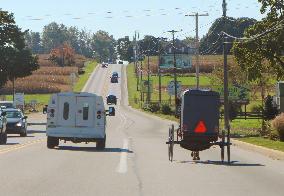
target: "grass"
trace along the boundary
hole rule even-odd
[[[74,87],[74,91],[79,92],[81,91],[89,78],[90,75],[93,71],[97,65],[98,64],[94,61],[88,63],[85,69],[85,73],[82,75],[81,75],[76,84]]]
[[[276,141],[271,140],[260,137],[259,131],[262,125],[262,119],[249,119],[245,120],[243,119],[237,119],[230,122],[231,128],[231,135],[238,138],[241,141],[277,150],[284,151],[284,142]],[[138,109],[142,111],[140,103],[140,93],[137,89],[136,85],[137,83],[136,78],[134,72],[134,66],[130,64],[127,68],[128,85],[129,103],[132,107]],[[188,86],[194,86],[196,81],[194,76],[190,76],[192,77],[186,76],[188,77],[179,77],[178,81],[181,81],[183,85]],[[200,86],[210,86],[210,74],[201,74],[200,79]],[[144,112],[166,119],[178,122],[178,119],[171,115],[164,115],[159,112],[155,113],[148,112],[143,110]],[[152,96],[152,100],[158,100],[158,93],[155,89],[158,84],[158,76],[151,76],[151,80],[153,80],[154,90]],[[162,86],[166,86],[168,82],[174,79],[170,76],[162,76]],[[252,106],[253,105],[258,105],[262,103],[258,100],[256,101],[251,101],[247,108],[249,112]],[[168,100],[169,96],[164,89],[162,92],[162,100]],[[220,127],[224,127],[224,121],[220,119]]]
[[[238,139],[238,140],[252,144],[268,148],[281,151],[284,152],[284,142],[276,141],[271,140],[259,137],[247,137],[249,138],[244,138]]]

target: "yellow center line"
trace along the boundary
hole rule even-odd
[[[39,140],[35,140],[29,141],[25,143],[21,144],[17,144],[13,146],[8,148],[0,149],[0,154],[3,154],[9,152],[18,150],[32,145],[46,141],[46,139],[37,139]]]

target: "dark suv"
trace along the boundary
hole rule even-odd
[[[12,109],[13,108],[9,109],[5,109],[2,111],[6,112],[7,124],[7,133],[12,134],[20,134],[21,137],[26,137],[27,135],[27,116],[24,116],[21,110],[17,109]]]
[[[5,144],[7,143],[7,139],[6,126],[7,125],[6,112],[4,112],[0,107],[0,145]]]
[[[115,104],[116,106],[117,102],[117,97],[114,95],[109,95],[105,98],[107,98],[107,104]]]
[[[113,72],[111,78],[111,83],[118,83],[118,77],[119,79],[118,74],[117,72]]]

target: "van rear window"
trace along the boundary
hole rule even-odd
[[[63,112],[63,116],[64,120],[68,120],[69,118],[69,103],[65,102],[64,105]]]

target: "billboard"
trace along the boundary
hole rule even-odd
[[[191,56],[190,56],[186,54],[176,54],[176,65],[178,69],[188,69],[192,67],[192,60]],[[162,55],[160,61],[160,68],[163,69],[170,69],[174,68],[174,55],[172,54],[168,54],[166,55]]]

